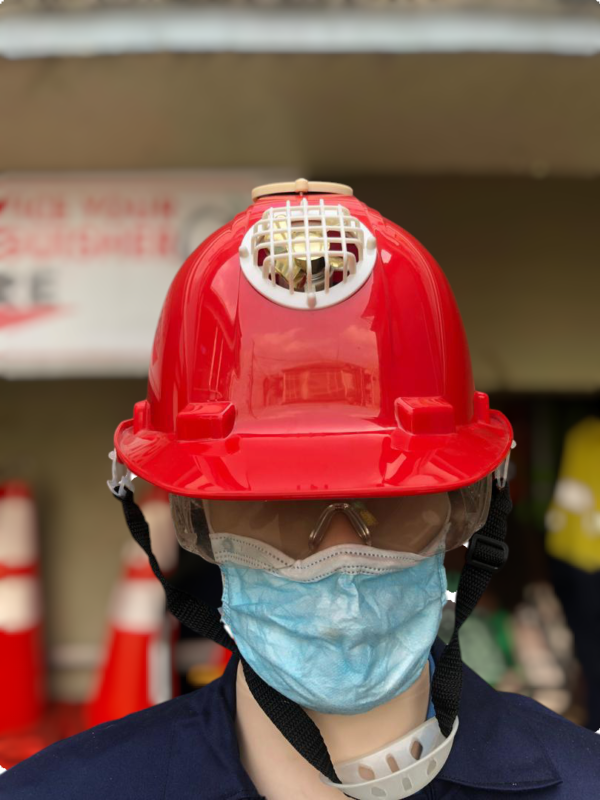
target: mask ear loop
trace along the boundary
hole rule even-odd
[[[302,708],[282,695],[263,681],[242,657],[234,641],[225,630],[218,611],[173,584],[165,578],[151,549],[150,531],[142,511],[135,502],[133,492],[130,488],[134,475],[122,465],[116,466],[117,457],[114,451],[110,456],[113,462],[113,478],[108,483],[112,493],[121,503],[127,525],[132,536],[146,554],[153,572],[165,591],[168,610],[182,623],[203,637],[211,639],[232,652],[240,658],[250,691],[263,711],[301,756],[336,785],[340,783],[334,769],[325,743],[318,728]]]

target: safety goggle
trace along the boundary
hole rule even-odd
[[[268,545],[293,559],[301,559],[332,546],[350,543],[359,544],[383,550],[411,553],[427,556],[453,549],[467,542],[474,533],[484,525],[489,511],[493,476],[489,475],[476,483],[451,492],[381,498],[253,501],[203,500],[171,494],[171,508],[178,539],[183,548],[215,562],[210,534],[225,534],[246,537]]]

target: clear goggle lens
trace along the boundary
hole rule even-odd
[[[473,534],[483,526],[487,518],[491,498],[492,474],[471,485],[452,492],[378,498],[327,500],[242,501],[208,500],[171,495],[171,507],[178,539],[183,548],[214,562],[210,534],[223,533],[246,537],[268,544],[288,556],[297,559],[306,558],[316,551],[344,543],[364,544],[378,549],[428,555],[453,549],[467,542]],[[340,538],[339,528],[334,521],[341,514],[350,524],[354,534],[348,539],[349,525],[344,526],[344,538]]]

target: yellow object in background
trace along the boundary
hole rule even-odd
[[[588,417],[573,427],[566,435],[559,475],[551,504],[546,515],[546,550],[549,555],[586,572],[600,571],[600,419]]]
[[[189,684],[194,688],[199,688],[204,686],[221,677],[225,668],[221,665],[215,665],[199,664],[190,668],[187,673],[186,678]]]

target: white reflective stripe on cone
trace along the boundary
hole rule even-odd
[[[15,633],[32,629],[40,624],[42,616],[42,606],[40,590],[37,577],[25,576],[11,576],[0,579],[0,631],[8,633]]]
[[[111,611],[110,615],[112,624],[116,629],[133,633],[152,633],[162,628],[166,607],[164,590],[157,579],[146,579],[125,581],[118,585],[111,600]]]
[[[0,565],[9,568],[21,568],[35,564],[38,559],[38,547],[35,508],[33,502],[30,498],[18,496],[11,496],[0,499]]]

